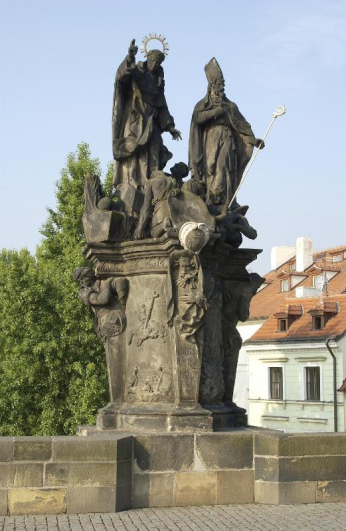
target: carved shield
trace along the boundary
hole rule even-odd
[[[205,203],[200,197],[193,193],[188,191],[183,191],[176,195],[169,195],[168,200],[168,204],[173,225],[179,229],[183,224],[188,222],[205,223],[212,233],[215,229],[215,220],[210,214]]]

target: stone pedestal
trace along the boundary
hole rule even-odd
[[[246,424],[246,415],[231,404],[236,364],[241,341],[236,330],[236,324],[248,307],[255,289],[252,276],[246,271],[246,266],[255,259],[260,251],[251,249],[235,249],[212,238],[199,256],[181,247],[179,240],[165,235],[161,238],[128,242],[88,244],[85,250],[86,258],[92,262],[102,290],[111,277],[122,287],[108,305],[94,309],[98,330],[105,343],[111,402],[99,411],[97,426],[99,430],[192,431],[213,431]]]

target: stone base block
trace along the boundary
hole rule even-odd
[[[46,514],[58,514],[66,512],[67,507],[66,500],[66,488],[48,489],[31,489],[9,489],[8,494],[8,511],[10,515]]]
[[[238,407],[236,412],[235,409],[226,405],[219,405],[215,406],[211,405],[204,405],[203,407],[211,413],[212,417],[212,431],[222,431],[236,427],[247,427],[247,417],[245,409],[243,414]]]
[[[217,471],[217,495],[216,504],[239,504],[254,503],[254,477],[253,470],[224,470],[222,471]]]
[[[67,511],[69,514],[95,512],[114,512],[116,505],[116,491],[115,487],[72,487],[67,489]]]
[[[174,481],[174,473],[161,473],[151,472],[153,473],[136,474],[133,478],[133,484],[132,507],[135,508],[160,507],[170,507],[174,505],[174,497],[173,493]]]
[[[197,472],[184,472],[176,473],[174,477],[175,505],[178,506],[205,505],[211,505],[216,504],[216,472],[212,471],[199,471]]]
[[[346,502],[346,480],[344,481],[321,481],[317,483],[316,500],[318,502],[326,502],[328,503],[333,502]]]
[[[255,502],[263,504],[271,504],[278,505],[293,504],[316,503],[316,491],[317,483],[308,481],[294,482],[269,482],[255,481]]]
[[[127,510],[132,508],[132,477],[131,482],[124,484],[120,484],[116,486],[116,503],[115,508],[116,512]]]
[[[7,490],[5,489],[0,489],[0,516],[7,515],[8,505],[8,501]]]
[[[123,404],[121,407],[117,404],[110,403],[106,407],[99,410],[96,427],[98,431],[108,431],[113,430],[131,432],[185,432],[214,431],[214,421],[211,412],[198,405],[192,407],[188,405],[156,405],[152,404],[148,405],[141,405]],[[230,422],[220,424],[220,428],[226,428],[234,425],[234,419]]]

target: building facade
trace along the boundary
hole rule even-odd
[[[346,245],[313,253],[311,239],[298,237],[296,248],[284,247],[274,248],[272,254],[272,270],[265,277],[265,282],[252,300],[249,321],[238,327],[243,339],[234,400],[248,410],[249,424],[289,432],[319,432],[346,431],[345,391],[342,386],[346,371]]]

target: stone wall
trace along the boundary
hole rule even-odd
[[[0,437],[0,515],[63,513],[112,512],[132,508],[182,506],[207,504],[260,503],[284,504],[346,501],[346,434],[301,434],[289,435],[267,430],[244,429],[230,432],[188,434],[178,433],[123,435],[102,434],[83,437]]]
[[[133,442],[132,437],[110,438],[75,437],[0,437],[0,515],[45,514],[100,512],[113,512],[131,508],[132,456]]]

